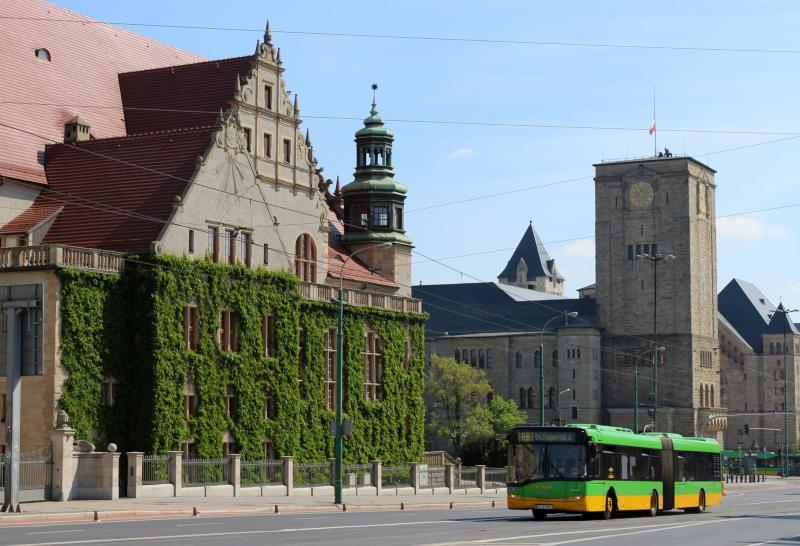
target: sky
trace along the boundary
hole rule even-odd
[[[290,2],[118,1],[60,0],[57,4],[106,21],[251,29],[231,31],[125,26],[129,29],[211,59],[251,54],[268,18],[273,30],[273,42],[281,48],[288,88],[299,95],[301,114],[326,177],[350,182],[354,168],[353,134],[361,125],[359,120],[326,117],[364,118],[369,112],[373,82],[378,84],[378,108],[396,137],[393,153],[396,178],[409,186],[405,227],[415,244],[414,283],[431,284],[496,280],[531,220],[566,281],[566,295],[594,281],[594,211],[593,164],[608,159],[652,156],[655,141],[646,131],[652,122],[655,90],[659,148],[693,156],[717,170],[718,289],[735,277],[754,283],[772,300],[800,308],[800,194],[795,161],[800,144],[800,112],[797,107],[800,49],[796,24],[800,17],[800,2],[590,2],[476,1],[330,2],[297,0]],[[369,34],[538,42],[534,44],[307,35],[298,32]],[[710,51],[617,47],[578,47],[567,43],[658,46],[677,48],[795,50],[783,53]],[[585,128],[514,127],[507,124],[567,125]],[[798,135],[745,134],[749,131]]]

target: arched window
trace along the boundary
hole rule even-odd
[[[48,50],[44,48],[39,48],[35,50],[35,54],[38,59],[50,62],[51,60],[51,56]]]
[[[298,278],[304,282],[316,282],[316,248],[312,237],[308,234],[303,234],[296,240],[295,255],[295,272]]]
[[[706,407],[710,407],[710,390],[709,385],[705,384],[705,405]]]
[[[517,351],[515,357],[515,362],[516,368],[522,368],[523,366],[523,357],[521,352]]]
[[[527,407],[532,409],[533,407],[534,409],[534,393],[533,388],[528,388],[527,391]]]
[[[454,360],[458,363],[460,363],[461,359],[460,358],[460,352],[457,348],[454,352]]]
[[[769,347],[769,354],[775,354],[775,350],[774,343],[772,342],[770,342]]]
[[[559,366],[558,365],[558,352],[556,349],[552,354],[552,365],[555,367]]]
[[[485,361],[484,350],[479,348],[478,353],[478,367],[481,369],[485,369]]]
[[[461,361],[462,363],[469,364],[468,350],[464,349],[461,352]]]
[[[705,407],[704,400],[704,386],[701,384],[699,387],[699,406],[701,407]]]
[[[476,367],[477,366],[477,362],[476,353],[475,349],[471,349],[470,352],[470,363],[472,367]]]
[[[492,349],[487,349],[486,352],[486,367],[489,368],[493,368],[493,358]]]
[[[782,347],[780,342],[776,342],[775,347],[775,354],[779,354],[778,355],[782,354]]]
[[[525,406],[526,400],[526,393],[524,388],[520,388],[519,391],[519,407],[520,409],[524,409],[527,407]]]

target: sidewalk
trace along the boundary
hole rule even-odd
[[[265,514],[301,512],[409,510],[433,508],[445,509],[454,508],[504,508],[506,501],[505,489],[499,492],[474,495],[409,495],[393,496],[345,497],[343,506],[334,505],[332,495],[313,497],[254,497],[200,498],[182,497],[158,499],[122,499],[114,501],[82,500],[63,502],[45,502],[23,503],[22,514],[0,514],[0,525],[29,523],[90,521],[96,519],[124,519],[142,517],[170,517],[223,514]]]

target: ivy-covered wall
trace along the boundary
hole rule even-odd
[[[333,455],[333,443],[328,424],[334,413],[324,409],[324,330],[336,327],[336,306],[301,299],[297,278],[290,274],[163,256],[118,277],[68,270],[59,272],[62,285],[62,364],[70,374],[60,400],[80,438],[117,442],[122,449],[155,452],[181,449],[186,439],[194,440],[199,457],[217,457],[223,454],[223,434],[230,430],[244,459],[261,459],[265,437],[271,439],[278,454],[290,454],[302,461],[320,461]],[[353,435],[345,439],[345,459],[350,462],[366,462],[377,457],[391,464],[418,459],[423,449],[424,406],[423,317],[371,308],[347,308],[344,316],[345,418],[353,421]],[[383,398],[379,401],[365,400],[364,359],[365,330],[369,327],[382,338]],[[239,318],[237,352],[220,351],[217,340],[220,312],[226,308],[235,312]],[[197,305],[199,313],[199,343],[197,351],[186,350],[183,334],[184,307],[191,302]],[[261,323],[270,311],[276,315],[275,357],[264,356]],[[186,377],[193,379],[199,399],[196,415],[187,420],[184,416],[184,392]],[[105,375],[120,381],[118,402],[112,407],[104,407],[100,392]],[[274,394],[275,418],[267,421],[263,415],[266,391]],[[230,386],[236,394],[235,412],[228,418],[224,398]]]

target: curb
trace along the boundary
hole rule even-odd
[[[41,523],[63,523],[96,522],[131,519],[151,519],[181,517],[240,515],[271,515],[287,513],[374,512],[397,511],[405,510],[491,508],[504,506],[506,504],[494,501],[460,502],[451,502],[407,504],[409,503],[387,504],[348,504],[323,506],[275,505],[243,510],[199,510],[196,506],[191,509],[167,510],[121,510],[26,514],[11,514],[0,517],[0,527]]]

